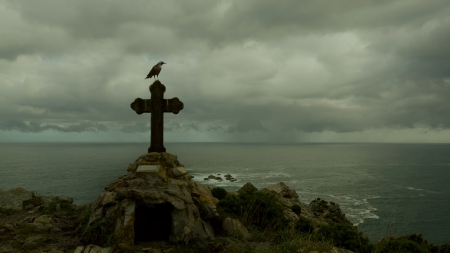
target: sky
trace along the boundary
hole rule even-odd
[[[129,106],[137,98],[150,99],[149,87],[155,79],[144,79],[153,65],[160,61],[166,62],[159,76],[160,80],[166,87],[165,98],[177,97],[185,104],[180,114],[164,113],[164,140],[171,142],[393,142],[450,143],[450,16],[450,2],[446,0],[353,1],[239,0],[128,1],[54,0],[0,0],[0,142],[70,142],[74,141],[111,142],[148,142],[150,137],[150,114],[137,115]]]

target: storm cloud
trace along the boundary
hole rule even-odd
[[[243,135],[252,136],[249,140],[296,139],[302,141],[307,134],[325,142],[330,134],[342,136],[338,141],[345,141],[351,134],[354,141],[373,132],[409,133],[404,140],[415,139],[410,133],[446,133],[446,142],[450,141],[450,108],[447,104],[450,98],[450,2],[442,0],[424,2],[417,0],[379,1],[306,1],[234,0],[212,1],[201,0],[175,1],[134,1],[130,3],[116,0],[103,3],[84,0],[75,1],[38,0],[30,2],[1,0],[0,5],[0,117],[0,137],[12,132],[40,134],[45,131],[68,133],[103,132],[130,135],[150,132],[150,114],[137,115],[129,107],[136,97],[150,98],[148,87],[153,81],[143,80],[150,68],[160,60],[166,62],[160,75],[161,82],[166,85],[165,98],[178,97],[186,106],[178,115],[165,113],[165,130],[169,136],[204,134],[215,140],[241,140]]]

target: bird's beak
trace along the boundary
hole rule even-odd
[[[162,62],[162,64],[167,64],[164,62]]]

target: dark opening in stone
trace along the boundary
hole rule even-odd
[[[135,229],[135,243],[154,241],[165,241],[169,240],[170,235],[172,227],[172,216],[171,218],[172,206],[168,203],[164,203],[166,204],[162,204],[151,206],[141,205],[137,205],[135,212],[134,231]]]

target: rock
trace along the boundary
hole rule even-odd
[[[91,245],[87,245],[85,248],[83,253],[91,253],[98,252],[97,248],[98,250],[98,248],[102,249],[100,247],[96,245],[90,244]]]
[[[354,253],[354,252],[349,250],[337,248],[336,247],[332,247],[334,248],[329,251],[325,253]]]
[[[199,202],[198,208],[200,212],[201,217],[205,220],[209,220],[216,217],[219,217],[216,206],[219,201],[217,198],[204,194],[200,194],[198,198],[197,199]]]
[[[242,235],[247,238],[247,237],[251,236],[250,235],[248,231],[242,224],[239,220],[233,219],[232,219],[228,217],[223,221],[222,226],[223,230],[229,235],[239,234]]]
[[[288,187],[285,183],[281,182],[275,184],[261,190],[263,192],[271,194],[276,198],[277,202],[281,204],[285,208],[283,213],[286,218],[292,221],[290,224],[291,227],[294,227],[297,220],[299,220],[298,214],[297,214],[292,211],[292,207],[296,205],[300,207],[302,216],[310,219],[314,219],[315,217],[314,213],[304,204],[300,202],[298,198],[298,194],[293,190]]]
[[[54,220],[46,215],[43,215],[38,217],[33,220],[33,223],[38,224],[45,224],[43,225],[47,224],[54,223]]]
[[[53,227],[51,225],[37,224],[36,223],[34,230],[34,231],[39,232],[44,232],[51,231],[49,230]]]
[[[84,247],[85,246],[79,246],[75,249],[74,253],[83,253]]]
[[[34,204],[30,203],[28,205],[27,203],[24,207],[24,210],[30,210],[34,208],[36,206]]]
[[[49,251],[47,252],[50,253],[64,253],[64,251],[58,250],[54,248],[53,248]]]
[[[62,230],[60,228],[53,226],[51,226],[50,229],[51,232],[61,232]]]
[[[3,224],[3,228],[4,228],[9,231],[13,231],[14,229],[14,225],[13,224],[5,223],[7,224]]]
[[[248,191],[258,191],[258,190],[254,185],[249,182],[248,182],[236,192],[241,193]]]
[[[179,177],[184,175],[187,174],[187,170],[183,167],[174,167],[173,169],[172,167],[172,172],[175,177]]]
[[[128,168],[127,166],[127,171],[130,172],[135,173],[137,168],[138,167],[134,164],[129,164]]]
[[[351,224],[351,222],[347,220],[347,219],[343,213],[339,205],[333,202],[329,202],[319,198],[318,198],[314,200],[308,206],[310,210],[314,212],[314,216],[315,215],[327,221],[328,222],[342,223],[346,223]]]
[[[73,198],[71,196],[65,195],[60,195],[62,196],[57,196],[53,199],[56,199],[54,200],[58,202],[73,203]]]
[[[32,223],[34,219],[33,217],[29,216],[24,218],[23,218],[21,222],[24,223]]]
[[[210,249],[210,245],[204,239],[196,237],[198,238],[192,238],[192,243],[195,247],[197,252],[212,252],[208,249]],[[151,253],[155,252],[155,253],[159,251],[150,251]],[[160,250],[159,252],[161,252]]]
[[[0,252],[3,253],[11,253],[15,252],[15,249],[10,245],[1,245],[0,248]]]
[[[204,178],[204,180],[209,180],[209,178]]]
[[[280,182],[266,188],[267,190],[275,192],[279,194],[285,198],[289,198],[290,199],[295,198],[293,199],[298,199],[298,195],[295,191],[295,190],[290,189],[284,182]]]
[[[113,252],[113,248],[111,247],[105,247],[107,248],[102,248],[102,250],[98,253],[112,253]]]
[[[0,189],[0,207],[9,209],[18,210],[23,210],[23,201],[29,200],[33,198],[33,193],[30,191],[28,191],[21,187],[16,187],[18,188],[11,189],[7,191]]]
[[[22,245],[24,246],[28,246],[35,245],[37,241],[41,240],[43,237],[40,235],[35,235],[37,236],[32,236],[25,239]]]
[[[89,245],[87,246],[86,246],[83,252],[84,253],[90,253],[91,247],[94,245]]]

